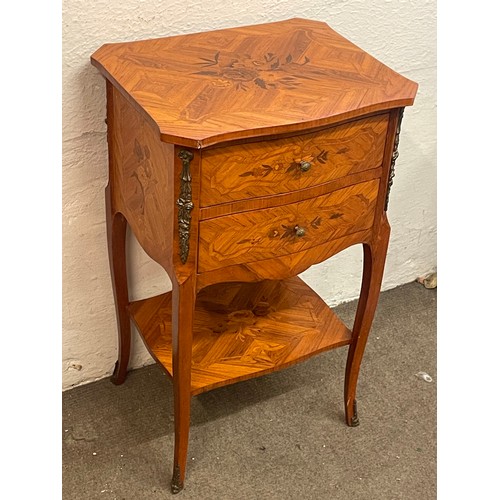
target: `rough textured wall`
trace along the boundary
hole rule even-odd
[[[107,257],[105,229],[104,189],[107,182],[107,152],[105,119],[105,81],[89,61],[90,55],[104,43],[164,36],[300,17],[321,20],[395,70],[420,84],[414,107],[406,109],[400,140],[400,151],[388,213],[393,228],[383,287],[387,289],[411,281],[436,267],[436,2],[428,0],[413,2],[406,0],[307,0],[255,0],[251,3],[234,0],[214,0],[208,3],[197,0],[144,0],[140,1],[96,0],[90,3],[82,0],[65,0],[63,6],[63,362],[63,389],[111,375],[115,360],[117,342],[113,300]],[[354,247],[309,270],[302,276],[331,306],[355,298],[359,292],[362,261],[361,247]],[[134,239],[129,240],[131,295],[133,300],[170,289],[167,277],[161,268],[147,258]],[[136,367],[153,362],[136,334],[131,365]]]

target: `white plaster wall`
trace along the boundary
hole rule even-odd
[[[108,266],[105,227],[104,190],[107,180],[107,152],[105,119],[105,81],[89,61],[90,55],[105,42],[134,40],[301,17],[325,21],[334,29],[400,73],[420,84],[414,107],[406,109],[400,140],[400,151],[389,209],[392,234],[383,286],[387,289],[409,282],[435,269],[436,265],[436,2],[429,0],[256,0],[250,2],[239,0],[93,0],[64,0],[63,7],[63,341],[62,351],[63,389],[109,376],[114,366],[117,344],[113,299]],[[301,276],[331,305],[354,299],[359,292],[362,260],[361,247],[354,247],[309,270]],[[131,293],[133,300],[170,289],[168,278],[159,266],[147,258],[134,239],[129,240]],[[137,367],[153,362],[136,333],[130,366]]]

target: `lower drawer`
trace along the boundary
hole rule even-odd
[[[372,227],[379,184],[379,180],[375,179],[348,187],[314,198],[287,205],[246,212],[200,221],[198,271],[204,272],[228,266],[272,258],[305,250],[339,237]]]

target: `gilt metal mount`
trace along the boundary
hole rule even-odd
[[[354,400],[353,405],[353,414],[350,425],[351,427],[355,427],[359,426],[359,421],[357,407],[357,402],[358,401]]]
[[[183,483],[181,482],[180,475],[180,469],[179,465],[176,464],[174,468],[173,475],[171,483],[171,490],[173,494],[176,494],[180,492],[183,488]]]
[[[178,211],[179,250],[180,259],[183,264],[185,264],[188,258],[189,252],[189,243],[191,219],[191,212],[194,207],[192,200],[191,175],[190,170],[190,164],[194,156],[189,150],[181,150],[178,156],[182,161],[181,184],[179,197],[177,201]]]
[[[387,211],[388,207],[390,191],[393,183],[393,179],[395,175],[395,164],[397,159],[399,155],[398,149],[401,126],[404,110],[404,108],[400,108],[399,113],[398,122],[397,124],[395,138],[393,152],[391,160],[390,170],[389,174],[387,190],[384,210]]]

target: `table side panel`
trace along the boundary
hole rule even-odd
[[[151,258],[167,269],[171,269],[173,228],[173,177],[174,147],[160,141],[158,133],[114,87],[112,93],[112,113],[108,113],[108,118],[113,120],[108,147],[112,149],[112,161],[110,165],[110,180],[115,209],[124,215],[140,245]]]

